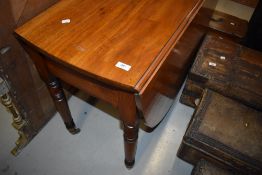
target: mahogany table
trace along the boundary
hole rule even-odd
[[[175,95],[173,77],[176,73],[173,67],[180,61],[168,56],[171,51],[194,17],[202,4],[204,0],[84,0],[62,0],[15,31],[17,36],[35,64],[41,77],[47,85],[55,103],[56,107],[69,131],[74,134],[80,131],[74,123],[59,80],[62,80],[100,99],[110,103],[119,110],[119,117],[123,124],[124,132],[125,161],[126,167],[133,167],[135,160],[135,156],[139,126],[139,117],[143,118],[146,125],[153,128],[162,120],[171,105]]]

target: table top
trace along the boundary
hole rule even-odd
[[[93,78],[124,88],[131,90],[140,91],[157,71],[171,50],[191,21],[199,9],[204,0],[83,0],[63,0],[51,7],[16,30],[15,33],[24,40],[34,46],[42,52],[48,55],[51,59],[74,69]]]

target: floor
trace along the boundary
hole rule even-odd
[[[147,133],[140,129],[139,135],[138,148],[136,156],[136,163],[133,169],[129,170],[125,168],[123,161],[124,155],[122,133],[119,120],[117,118],[117,113],[109,105],[98,102],[97,109],[74,95],[69,101],[70,108],[77,126],[81,128],[80,134],[74,136],[69,134],[66,130],[58,113],[53,118],[22,152],[16,158],[10,154],[10,150],[14,147],[14,142],[17,138],[17,133],[11,126],[11,115],[6,112],[1,104],[0,107],[0,174],[5,175],[100,175],[189,175],[193,167],[175,156],[178,149],[185,131],[194,110],[179,103],[177,99],[164,120],[153,132]]]

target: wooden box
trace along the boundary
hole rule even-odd
[[[203,159],[201,160],[200,160],[194,168],[191,174],[192,175],[238,175],[236,174],[241,175],[238,173],[234,172],[230,170],[229,170],[219,167],[218,166]]]
[[[180,101],[184,104],[194,107],[196,106],[197,102],[201,95],[204,88],[209,88],[222,94],[240,101],[245,104],[260,110],[262,109],[262,53],[245,47],[228,40],[220,38],[216,36],[208,35],[202,45],[199,51],[191,69],[184,89],[181,96]]]
[[[199,160],[204,159],[226,168],[231,168],[237,171],[249,174],[262,174],[262,112],[256,110],[210,90],[205,90],[201,101],[190,123],[184,136],[177,155],[184,160],[195,165]]]

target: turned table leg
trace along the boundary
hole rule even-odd
[[[124,133],[123,135],[124,139],[125,159],[125,164],[127,168],[131,168],[134,166],[135,162],[135,157],[137,144],[139,127],[139,120],[137,116],[134,95],[132,94],[124,94],[124,93],[120,95],[119,101],[119,105],[120,119],[122,120]]]
[[[137,144],[138,134],[139,126],[138,128],[138,123],[130,124],[126,124],[128,123],[123,122],[124,130],[124,139],[125,157],[125,164],[127,168],[132,168],[134,166],[135,162],[135,157]]]
[[[64,122],[66,127],[71,134],[76,134],[80,132],[80,129],[76,127],[71,115],[71,112],[70,112],[66,97],[65,96],[63,89],[58,79],[57,78],[53,78],[46,83],[48,87],[50,93],[52,97],[55,104],[57,110],[61,116]]]
[[[50,73],[48,69],[46,64],[44,55],[33,50],[28,46],[24,43],[22,43],[22,45],[25,49],[34,63],[37,69],[42,80],[44,81],[48,88],[53,100],[57,110],[61,116],[63,120],[68,131],[72,134],[76,134],[80,132],[80,129],[76,127],[70,112],[68,104],[62,87],[59,81],[55,76]]]

